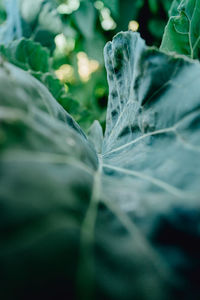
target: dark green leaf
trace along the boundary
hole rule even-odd
[[[159,7],[159,1],[157,0],[148,0],[149,5],[151,12],[155,14],[158,13]]]
[[[183,54],[188,56],[194,59],[200,59],[200,28],[199,24],[200,6],[200,2],[195,0],[183,0],[181,1],[175,1],[172,7],[171,12],[172,16],[170,18],[168,23],[166,27],[161,46],[161,50],[168,52],[175,52],[179,54]]]
[[[42,82],[48,89],[60,104],[62,102],[64,97],[65,101],[70,101],[68,98],[64,89],[64,86],[54,74],[51,69],[50,62],[50,58],[48,49],[44,48],[40,44],[28,39],[24,39],[16,40],[5,46],[3,45],[0,46],[0,52],[8,61],[25,70],[30,72],[33,76]]]
[[[141,9],[144,3],[144,0],[138,0],[134,1],[130,0],[119,0],[119,4],[120,18],[118,21],[118,25],[117,29],[120,30],[126,30],[128,29],[128,25],[130,20],[137,20]]]
[[[157,18],[153,18],[149,20],[148,28],[150,33],[158,39],[162,39],[163,34],[165,26],[165,22],[161,19]]]
[[[120,13],[119,8],[119,0],[103,0],[102,2],[104,3],[106,7],[108,7],[111,11],[112,16],[116,17],[114,18],[119,18]]]
[[[26,39],[22,38],[24,39],[17,40],[5,46],[3,44],[0,49],[1,52],[9,61],[25,70],[40,72],[44,73],[49,71],[49,53],[47,49],[43,47],[38,43],[36,43],[31,40]]]

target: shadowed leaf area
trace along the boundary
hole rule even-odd
[[[43,84],[25,71],[2,60],[0,66],[0,240],[0,298],[5,300],[46,299],[85,299],[146,300],[191,299],[198,300],[200,296],[199,282],[200,274],[199,224],[200,220],[199,211],[200,141],[199,137],[200,119],[200,62],[166,53],[147,47],[139,34],[131,31],[117,34],[106,46],[104,51],[109,87],[109,95],[105,133],[103,138],[101,126],[98,122],[94,123],[87,137],[74,120],[58,103]]]

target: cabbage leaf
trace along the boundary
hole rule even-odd
[[[83,299],[145,300],[184,299],[199,299],[200,293],[198,282],[200,277],[199,254],[199,244],[200,144],[199,134],[200,122],[200,67],[199,62],[176,56],[163,53],[153,48],[148,48],[137,33],[125,32],[117,35],[105,48],[105,58],[110,92],[107,115],[106,129],[103,141],[101,127],[97,122],[93,125],[88,139],[78,125],[64,110],[41,83],[24,71],[2,60],[0,68],[0,208],[0,278],[0,295],[2,299]]]

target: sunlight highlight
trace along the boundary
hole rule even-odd
[[[77,54],[78,64],[78,72],[80,77],[83,82],[87,82],[89,80],[92,73],[98,70],[99,66],[99,65],[98,61],[94,60],[90,60],[85,52],[80,52]]]
[[[139,27],[139,23],[137,21],[133,20],[131,21],[130,21],[128,25],[128,29],[135,32],[138,31]]]

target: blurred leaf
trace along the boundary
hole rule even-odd
[[[172,7],[171,12],[176,15],[171,16],[166,27],[161,46],[161,50],[168,52],[175,52],[179,54],[183,54],[188,56],[194,59],[200,59],[200,32],[199,19],[200,5],[200,1],[192,0],[182,0],[178,6],[177,0]],[[175,11],[177,7],[177,12]]]
[[[22,39],[12,42],[6,46],[4,45],[1,46],[1,52],[9,61],[25,70],[30,70],[38,72],[48,72],[49,70],[49,53],[47,49],[43,47],[38,43],[36,43],[30,40],[22,38]]]
[[[89,39],[93,38],[95,32],[96,22],[96,11],[92,3],[86,0],[80,3],[80,6],[78,10],[73,13],[73,15],[75,22],[77,25],[80,31],[83,35],[85,38],[89,38]]]
[[[171,7],[173,2],[176,1],[178,0],[176,0],[162,0],[162,2],[163,6],[165,10],[169,15],[169,11]],[[177,1],[181,1],[179,0]]]
[[[54,6],[51,2],[47,2],[49,3],[44,4],[41,11],[40,12],[38,18],[38,22],[39,30],[45,30],[50,32],[55,35],[60,33],[61,31],[62,33],[62,24],[61,19],[58,13],[57,12],[55,4]]]
[[[116,30],[104,31],[101,25],[101,17],[100,10],[94,8],[94,0],[87,0],[81,1],[80,6],[77,10],[70,14],[58,14],[57,6],[61,4],[67,4],[66,0],[20,0],[20,17],[22,28],[22,35],[35,41],[46,47],[50,50],[50,62],[48,62],[50,69],[46,72],[31,70],[30,61],[28,69],[34,76],[45,84],[54,96],[75,118],[83,127],[87,131],[95,119],[98,119],[103,127],[105,126],[105,109],[107,104],[108,92],[105,71],[103,64],[103,49],[106,42],[111,39],[115,32],[121,30],[127,30],[129,21],[133,19],[139,21],[139,30],[148,37],[151,43],[159,44],[160,42],[163,24],[161,20],[163,16],[155,18],[149,8],[148,1],[140,0],[103,0],[104,5],[110,9],[111,13],[117,24]],[[98,71],[93,74],[88,82],[81,82],[77,66],[77,52],[85,52],[89,59],[94,59],[98,61],[100,65]],[[62,64],[68,64],[73,68],[74,74],[74,78],[73,82],[67,82],[67,93],[62,83],[54,76],[54,69],[59,70]],[[159,9],[163,9],[172,0],[159,0]],[[61,40],[56,43],[56,49],[54,52],[56,38],[62,35],[66,36],[64,45]],[[26,67],[19,61],[14,63],[23,68]],[[31,53],[23,50],[25,57]],[[101,97],[98,91],[103,91]],[[30,58],[32,62],[35,59]]]
[[[0,52],[8,61],[21,68],[25,70],[30,72],[32,75],[43,83],[57,100],[60,102],[60,99],[66,95],[63,84],[59,80],[54,74],[52,70],[51,71],[49,51],[45,48],[40,45],[40,44],[28,39],[24,39],[17,40],[11,43],[6,46],[2,45],[0,48]]]
[[[111,11],[113,17],[118,19],[120,15],[119,4],[119,0],[103,0],[102,2],[104,3],[106,7],[108,7]]]
[[[148,24],[148,28],[151,34],[158,39],[162,39],[163,34],[166,23],[161,19],[155,18],[151,18],[153,19],[150,19]]]
[[[54,39],[56,35],[62,32],[62,22],[60,17],[57,11],[56,0],[37,0],[33,2],[32,0],[21,0],[20,4],[20,8],[21,16],[23,23],[23,37],[30,38],[36,41],[42,43],[40,44],[47,47],[51,50],[53,50],[55,46]]]
[[[182,0],[173,0],[171,7],[169,11],[169,17],[178,15],[179,14],[178,9],[178,7],[180,3]]]
[[[3,4],[4,0],[0,0],[0,25],[5,21],[7,16],[6,15],[5,6]]]
[[[91,126],[88,132],[88,137],[89,141],[93,144],[94,147],[97,152],[97,153],[101,153],[102,149],[103,141],[103,131],[101,126],[99,122],[100,121],[95,120]]]
[[[158,12],[159,8],[159,1],[157,0],[148,0],[150,9],[153,14],[156,14]]]
[[[38,0],[34,1],[30,0],[5,0],[5,6],[7,14],[7,19],[5,23],[1,25],[0,30],[0,43],[8,43],[14,40],[22,37],[31,38],[35,40],[40,42],[43,46],[47,46],[51,51],[54,47],[54,41],[55,35],[62,31],[62,24],[61,19],[56,9],[56,2],[53,0]]]
[[[138,18],[139,13],[144,3],[144,0],[134,0],[136,1],[130,0],[119,0],[119,7],[120,15],[119,13],[120,18],[118,19],[117,28],[118,32],[120,30],[127,30],[128,28],[129,21],[133,19],[133,20],[137,20]]]
[[[6,21],[0,26],[0,44],[6,44],[14,40],[14,39],[21,38],[23,34],[22,30],[22,26],[21,21],[19,9],[19,0],[6,0],[6,1],[2,3],[5,3],[5,6],[7,17]]]
[[[36,73],[32,72],[32,75],[41,81],[48,89],[57,101],[60,102],[62,97],[67,97],[67,96],[65,92],[63,84],[60,81],[53,73],[40,73],[42,72]]]
[[[19,0],[21,1],[20,5],[21,9],[21,14],[24,20],[28,23],[35,23],[33,22],[37,21],[38,16],[40,13],[41,8],[42,10],[42,2],[43,4],[44,0],[33,0],[35,1],[29,0]]]
[[[90,59],[94,59],[96,60],[102,65],[104,64],[103,51],[104,46],[106,42],[104,36],[97,32],[93,35],[95,36],[91,39],[88,39],[90,38],[84,40],[83,43],[84,50],[87,54]]]
[[[0,98],[1,106],[0,173],[1,177],[0,194],[0,261],[1,269],[0,298],[4,300],[50,299],[115,300],[155,300],[200,299],[199,279],[200,275],[200,235],[199,228],[200,220],[199,201],[200,187],[199,183],[200,167],[199,135],[200,125],[199,103],[200,81],[200,64],[190,60],[162,53],[155,49],[146,47],[139,35],[130,31],[117,35],[104,49],[110,89],[106,129],[101,155],[98,155],[78,125],[55,100],[44,86],[27,73],[5,62],[0,63]],[[92,137],[98,151],[101,146],[102,138],[101,127],[95,121]]]

